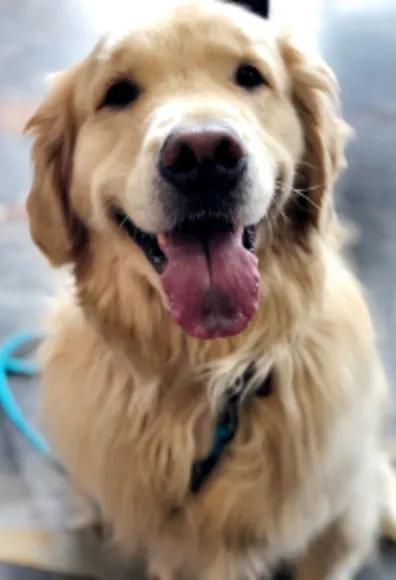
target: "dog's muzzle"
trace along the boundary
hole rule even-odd
[[[240,211],[246,201],[248,165],[248,155],[244,144],[232,128],[222,122],[202,125],[186,126],[175,128],[165,139],[159,153],[158,168],[161,184],[158,190],[158,198],[171,226],[152,235],[140,230],[120,208],[115,209],[113,216],[141,248],[159,273],[164,291],[167,296],[172,317],[189,335],[203,339],[223,338],[239,333],[247,327],[258,307],[260,278],[257,259],[254,253],[255,241],[258,225],[239,221]]]

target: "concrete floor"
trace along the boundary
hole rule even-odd
[[[19,566],[5,565],[0,565],[0,578],[6,580],[72,580],[76,578],[75,576],[67,576],[49,572],[45,572],[29,568]],[[87,580],[89,579],[84,579],[80,578],[80,580]]]
[[[396,0],[273,0],[273,16],[294,22],[316,44],[336,71],[342,87],[345,116],[358,134],[347,155],[350,166],[341,184],[337,201],[340,211],[357,225],[361,234],[352,251],[352,260],[365,287],[374,312],[382,353],[392,387],[396,393],[395,329],[396,325],[396,125]],[[45,264],[29,245],[25,223],[13,221],[21,218],[18,202],[24,199],[30,182],[29,163],[29,141],[19,136],[22,126],[44,91],[43,76],[69,64],[85,54],[103,26],[111,19],[124,18],[125,10],[133,11],[144,9],[138,0],[111,0],[107,2],[96,0],[0,0],[0,174],[2,178],[0,190],[0,299],[2,306],[0,313],[0,339],[16,330],[36,326],[45,309],[46,297],[53,289],[54,281]],[[396,550],[388,545],[374,567],[363,574],[362,580],[396,579]],[[46,580],[46,576],[0,565],[0,580]],[[0,438],[5,447],[10,438],[10,428],[0,414]],[[0,450],[0,472],[8,470],[6,454]],[[153,0],[142,5],[152,6]]]

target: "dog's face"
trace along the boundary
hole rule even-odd
[[[28,205],[33,238],[56,266],[77,260],[79,250],[75,227],[89,238],[91,232],[108,239],[108,244],[130,247],[136,272],[147,277],[163,296],[173,317],[188,334],[204,339],[234,335],[246,328],[258,307],[260,278],[256,254],[259,230],[268,227],[269,214],[280,214],[293,221],[299,212],[291,211],[299,185],[309,197],[304,219],[311,228],[320,228],[326,200],[342,157],[339,145],[340,132],[334,109],[332,76],[322,64],[312,64],[283,37],[278,36],[271,25],[239,8],[210,1],[186,2],[146,24],[104,39],[88,58],[57,78],[52,92],[29,124],[37,134],[34,152],[36,174]],[[291,222],[290,228],[302,226]]]

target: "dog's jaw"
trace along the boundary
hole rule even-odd
[[[142,231],[133,222],[120,208],[112,208],[111,217],[142,251],[160,277],[172,317],[188,335],[196,338],[205,339],[223,338],[237,334],[244,330],[250,322],[258,307],[260,277],[258,269],[258,262],[254,251],[258,224],[244,228],[236,228],[223,220],[203,219],[192,222],[184,222],[173,231],[155,236]]]

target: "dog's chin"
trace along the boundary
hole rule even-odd
[[[126,213],[118,207],[111,207],[111,218],[131,239],[139,247],[158,274],[169,303],[170,312],[173,318],[187,334],[193,337],[206,340],[233,336],[243,331],[250,323],[258,307],[260,278],[255,250],[255,246],[258,224],[253,224],[246,227],[238,227],[221,217],[206,216],[182,221],[177,227],[170,231],[152,235],[138,228]]]

